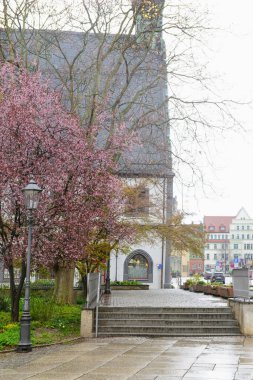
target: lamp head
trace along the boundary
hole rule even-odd
[[[37,184],[33,178],[29,181],[29,183],[26,187],[22,189],[23,193],[24,193],[25,205],[28,210],[33,210],[37,208],[38,207],[39,199],[40,194],[42,190]]]

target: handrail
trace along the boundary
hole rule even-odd
[[[97,338],[98,332],[98,309],[100,304],[101,292],[101,273],[99,272],[97,273],[88,273],[87,278],[87,299],[86,308],[95,308],[96,313],[95,326],[95,334]]]

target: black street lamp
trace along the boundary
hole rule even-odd
[[[111,294],[110,283],[110,255],[109,253],[109,258],[107,260],[106,278],[105,285],[105,292],[103,293],[107,294]]]
[[[33,211],[37,208],[39,201],[39,196],[42,190],[36,183],[32,178],[28,185],[22,190],[24,194],[25,204],[26,208],[28,211],[28,238],[27,261],[26,271],[25,290],[25,295],[23,311],[22,317],[20,321],[20,340],[17,348],[17,352],[30,352],[32,349],[30,338],[30,325],[31,321],[30,310],[30,273],[31,253],[32,237],[33,215]]]

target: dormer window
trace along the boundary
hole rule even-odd
[[[211,225],[208,227],[209,232],[210,231],[214,231],[215,230],[215,226]]]
[[[222,225],[219,227],[220,231],[225,231],[226,229],[227,228],[223,225]]]

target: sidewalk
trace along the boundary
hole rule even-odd
[[[48,350],[42,349],[35,349],[30,353],[22,353],[0,354],[0,380],[23,380],[27,379],[46,380],[156,380],[236,380],[253,380],[253,339],[242,337],[185,338],[155,339],[133,337],[131,338],[117,338],[91,339],[68,346],[52,347]]]

